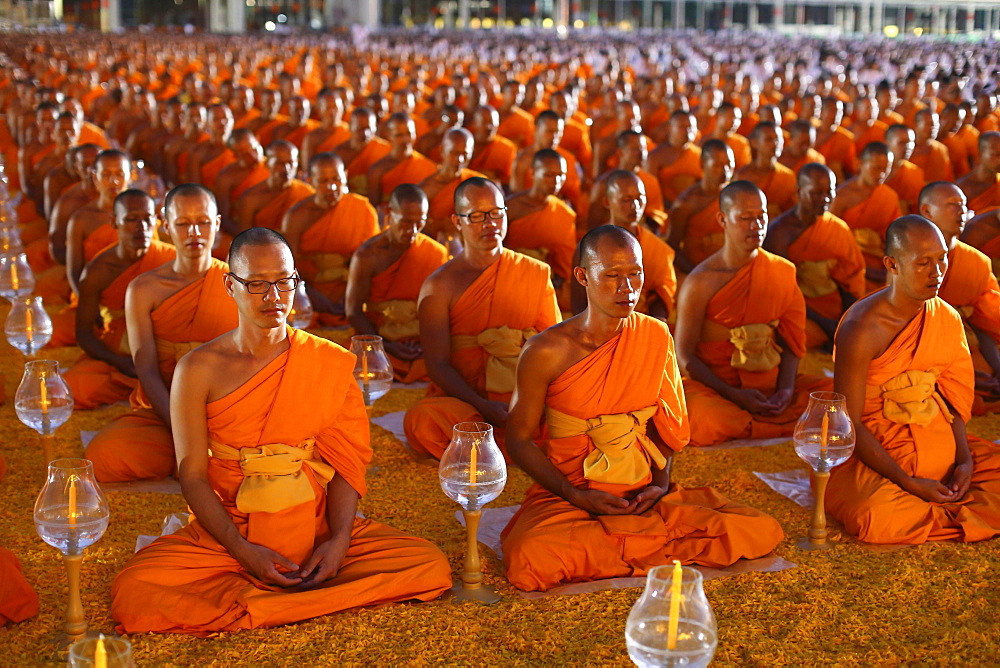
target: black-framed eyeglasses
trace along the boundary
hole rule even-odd
[[[248,280],[240,277],[231,272],[227,273],[231,278],[244,286],[249,294],[268,294],[273,286],[279,292],[291,292],[296,290],[302,279],[296,276],[280,279],[276,281],[254,280]]]
[[[470,224],[483,224],[487,219],[494,220],[500,220],[506,215],[507,207],[498,207],[486,212],[480,211],[476,211],[466,214],[456,214],[457,216],[466,218]]]

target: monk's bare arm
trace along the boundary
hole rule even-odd
[[[1000,351],[995,340],[985,331],[978,327],[967,322],[967,324],[977,337],[979,350],[985,360],[992,370],[994,378],[1000,378]]]
[[[202,525],[241,565],[258,578],[270,584],[285,586],[298,584],[302,579],[295,575],[285,575],[278,571],[278,565],[286,571],[295,571],[299,566],[283,556],[263,546],[252,544],[242,537],[208,480],[208,447],[207,406],[212,373],[211,356],[199,351],[193,351],[179,362],[174,375],[174,382],[178,391],[171,396],[170,411],[175,417],[172,428],[179,480],[186,501]]]
[[[527,189],[526,183],[527,179],[527,173],[530,166],[523,156],[526,152],[523,148],[516,156],[512,167],[512,171],[510,183],[511,192],[519,192]]]
[[[931,496],[943,503],[950,494],[948,488],[937,481],[914,478],[907,474],[888,453],[859,417],[864,414],[868,370],[871,362],[879,353],[877,337],[871,335],[864,318],[855,318],[842,323],[836,337],[835,348],[834,390],[846,397],[847,412],[852,418],[856,434],[855,456],[870,468],[906,491],[929,501]],[[870,310],[868,316],[873,317]]]
[[[132,357],[125,355],[120,355],[110,350],[104,342],[94,333],[95,323],[100,317],[100,295],[114,279],[106,267],[90,264],[85,269],[81,276],[79,300],[76,314],[75,329],[78,345],[91,357],[109,364],[128,376],[137,377]]]
[[[66,253],[66,267],[67,277],[71,288],[74,293],[79,293],[79,278],[84,266],[84,251],[83,247],[85,222],[79,215],[75,214],[70,218],[67,230]]]
[[[382,187],[381,180],[385,170],[380,161],[369,169],[367,180],[367,195],[371,204],[377,208],[381,204],[382,196]]]
[[[449,294],[440,273],[430,275],[423,285],[418,301],[418,315],[420,327],[420,337],[429,378],[448,395],[461,400],[473,406],[489,422],[495,426],[504,427],[507,417],[507,406],[500,402],[490,400],[482,397],[472,389],[450,362],[451,342],[449,307]]]
[[[170,406],[169,391],[160,373],[152,315],[154,305],[151,293],[155,288],[155,277],[152,273],[138,276],[126,289],[126,322],[130,348],[137,376],[141,386],[156,414],[169,426],[170,422]]]
[[[693,208],[690,203],[690,199],[681,195],[671,208],[669,213],[670,229],[666,241],[675,250],[675,257],[674,261],[675,267],[680,272],[689,273],[693,270],[694,264],[682,251],[680,247],[685,236],[688,223],[694,212]]]
[[[370,297],[370,290],[371,282],[374,272],[373,260],[364,248],[360,248],[351,258],[345,298],[345,309],[348,320],[358,335],[378,335],[378,330],[365,313],[365,307]]]
[[[536,481],[549,491],[572,504],[593,514],[623,514],[629,512],[631,504],[626,500],[602,491],[581,489],[573,486],[537,445],[531,439],[543,419],[548,386],[558,377],[561,357],[565,355],[566,343],[550,333],[539,341],[537,335],[526,343],[519,358],[516,375],[516,383],[507,424],[506,441],[511,458]]]

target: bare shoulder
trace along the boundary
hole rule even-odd
[[[386,244],[386,233],[384,231],[364,241],[355,252],[354,256],[365,260],[372,259],[380,254],[384,251]]]

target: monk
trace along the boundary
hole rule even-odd
[[[724,245],[691,272],[679,290],[676,335],[678,363],[685,377],[684,386],[691,421],[691,445],[713,445],[733,439],[790,437],[808,401],[808,393],[826,388],[827,380],[797,375],[798,363],[805,353],[805,301],[797,286],[794,264],[762,249],[767,226],[766,200],[760,189],[748,181],[735,181],[720,192],[719,224],[724,229]]]
[[[387,155],[390,150],[390,143],[376,136],[376,117],[372,111],[364,107],[358,107],[352,111],[349,122],[350,138],[336,147],[333,151],[342,158],[347,170],[349,187],[352,191],[364,196],[368,196],[368,172],[374,164]]]
[[[283,114],[279,113],[282,105],[282,94],[277,90],[266,88],[260,91],[259,98],[260,115],[247,123],[245,127],[252,131],[263,145],[270,145],[275,128],[287,121],[287,117]]]
[[[733,150],[736,168],[738,170],[748,165],[752,159],[751,145],[748,138],[738,133],[742,120],[742,112],[739,107],[728,101],[720,104],[716,112],[714,126],[711,132],[705,135],[704,140],[719,139],[725,142]]]
[[[214,104],[207,109],[207,125],[208,139],[198,144],[190,150],[185,178],[186,181],[200,183],[210,189],[214,189],[220,173],[223,169],[238,160],[229,146],[234,123],[232,112],[226,105]]]
[[[198,102],[192,102],[186,105],[181,113],[179,128],[181,133],[168,140],[163,148],[162,169],[161,173],[167,183],[177,183],[185,176],[191,148],[208,139],[208,134],[204,130],[207,123],[207,111],[205,105]]]
[[[345,110],[341,98],[331,89],[324,89],[318,94],[317,102],[319,121],[319,125],[307,133],[302,144],[302,160],[304,164],[309,164],[312,156],[319,153],[333,151],[341,144],[349,140],[351,135],[347,125],[343,120]]]
[[[811,163],[798,172],[797,205],[770,223],[762,249],[791,261],[796,266],[796,281],[805,299],[806,311],[806,341],[808,349],[831,347],[836,326],[847,307],[866,293],[864,259],[851,230],[846,223],[828,211],[836,192],[836,177],[825,165]]]
[[[506,80],[501,89],[501,103],[498,111],[500,122],[497,130],[498,134],[510,140],[521,149],[531,146],[535,133],[535,118],[520,106],[524,98],[525,88],[523,84],[515,80]]]
[[[20,178],[21,191],[27,196],[23,205],[18,207],[19,222],[23,225],[39,220],[40,214],[38,206],[45,176],[50,165],[44,171],[38,167],[56,148],[54,137],[56,122],[60,114],[58,105],[53,102],[43,102],[36,107],[34,114],[34,124],[32,138],[21,145],[18,152],[18,174]]]
[[[722,246],[724,234],[719,219],[719,193],[732,179],[735,167],[732,151],[725,143],[718,140],[710,140],[702,147],[700,160],[702,177],[677,197],[669,213],[670,226],[668,242],[676,253],[674,263],[677,271],[686,275],[698,264]]]
[[[816,139],[816,149],[825,159],[825,163],[837,176],[838,181],[844,181],[858,172],[858,155],[855,148],[855,135],[841,125],[843,119],[844,109],[843,102],[835,97],[825,97],[822,102]]]
[[[654,175],[643,168],[648,156],[647,137],[639,132],[628,131],[618,135],[616,156],[619,169],[635,173],[643,183],[647,198],[646,211],[650,218],[657,221],[657,231],[666,226],[667,218],[660,182]],[[604,201],[607,180],[614,169],[598,176],[590,190],[590,204],[587,214],[588,229],[606,221],[608,214]]]
[[[221,222],[211,192],[198,184],[185,184],[170,190],[165,201],[166,228],[178,251],[174,261],[137,276],[126,289],[125,306],[129,346],[140,386],[130,397],[131,411],[107,423],[91,441],[85,455],[93,462],[96,478],[102,482],[110,482],[164,478],[173,472],[175,464],[169,407],[169,387],[177,361],[193,348],[234,328],[237,323],[236,308],[226,295],[222,277],[228,272],[227,264],[211,257],[211,250]]]
[[[974,397],[973,366],[960,315],[937,295],[948,267],[948,248],[939,230],[929,221],[916,215],[895,220],[887,230],[885,266],[890,278],[888,287],[859,301],[847,311],[836,336],[835,390],[845,396],[847,412],[852,416],[857,441],[852,459],[832,471],[826,497],[828,511],[853,535],[868,543],[913,544],[942,540],[970,542],[988,539],[1000,534],[1000,446],[965,433]]]
[[[367,192],[369,201],[376,207],[382,204],[383,194],[388,195],[399,185],[406,183],[418,183],[435,172],[435,164],[423,155],[414,150],[415,128],[413,120],[405,114],[396,113],[390,116],[387,122],[389,133],[390,150],[385,156],[373,164],[368,171],[367,180]]]
[[[815,126],[809,121],[805,119],[798,119],[788,124],[787,129],[788,135],[784,145],[782,153],[779,157],[779,162],[797,173],[807,164],[815,162],[826,165],[826,158],[814,148],[817,134]]]
[[[938,136],[939,141],[944,145],[948,152],[954,176],[960,178],[968,174],[974,163],[964,130],[973,127],[965,123],[966,113],[964,108],[958,104],[947,103],[939,115],[940,126]]]
[[[442,160],[435,171],[417,183],[429,199],[429,216],[426,228],[424,233],[447,245],[451,245],[454,253],[458,251],[454,227],[451,223],[451,217],[454,213],[454,193],[459,184],[469,178],[486,176],[467,167],[473,152],[474,140],[472,135],[467,129],[452,127],[445,132],[441,149]]]
[[[315,155],[308,168],[315,193],[289,209],[282,219],[281,229],[292,250],[302,277],[307,281],[307,290],[315,310],[324,324],[343,324],[344,300],[350,263],[353,254],[363,242],[379,233],[377,214],[371,204],[362,196],[349,192],[346,171],[342,160],[332,152]]]
[[[533,156],[539,151],[545,149],[557,150],[567,162],[566,179],[560,196],[573,206],[575,210],[582,213],[583,195],[583,184],[580,167],[572,153],[560,147],[560,143],[565,124],[559,116],[549,109],[539,114],[534,125],[534,143],[527,147],[519,150],[513,165],[510,187],[513,192],[519,192],[531,187]]]
[[[117,245],[100,253],[86,265],[81,275],[79,299],[75,323],[76,341],[85,354],[63,375],[73,394],[75,408],[85,410],[125,400],[138,385],[134,363],[130,354],[124,313],[126,289],[133,278],[174,260],[176,253],[175,247],[153,239],[157,223],[154,200],[141,190],[129,189],[115,197],[111,224],[117,234]]]
[[[666,140],[649,154],[644,169],[658,178],[666,207],[672,205],[683,192],[701,179],[703,175],[701,164],[702,149],[694,143],[697,130],[694,116],[685,110],[677,110],[672,113],[668,122],[668,132]]]
[[[269,173],[260,144],[249,129],[235,129],[230,135],[228,146],[235,160],[220,171],[212,190],[219,205],[220,216],[226,224],[230,225],[233,204],[248,190],[266,179]]]
[[[266,152],[268,176],[265,180],[248,189],[242,197],[233,204],[233,227],[227,231],[234,234],[253,226],[263,226],[276,231],[281,229],[283,217],[295,204],[316,194],[313,187],[294,177],[298,172],[298,149],[292,144],[284,140],[277,140],[268,147]]]
[[[615,123],[613,131],[609,135],[598,140],[593,146],[593,162],[585,167],[591,171],[587,172],[595,177],[613,168],[612,160],[617,150],[617,138],[622,132],[633,131],[642,134],[640,106],[631,100],[621,100],[615,104]]]
[[[852,230],[866,261],[866,281],[868,291],[880,289],[885,283],[884,265],[880,262],[886,229],[891,222],[901,214],[898,195],[884,183],[891,168],[893,155],[883,142],[875,142],[865,147],[861,154],[858,175],[839,187],[829,212],[845,221]]]
[[[795,173],[778,161],[783,149],[783,134],[779,127],[768,121],[762,121],[749,134],[749,140],[752,153],[752,161],[741,169],[737,168],[734,178],[738,180],[747,180],[758,186],[764,193],[768,201],[768,217],[776,217],[791,209],[795,204],[797,186]]]
[[[975,387],[977,396],[973,406],[973,414],[982,414],[985,410],[984,400],[994,404],[1000,396],[1000,352],[997,347],[1000,340],[1000,288],[993,273],[990,258],[980,251],[959,240],[965,226],[967,212],[965,194],[951,182],[937,181],[923,188],[919,201],[919,213],[938,227],[948,247],[948,268],[938,294],[940,298],[958,311],[963,318],[976,372]]]
[[[303,142],[307,134],[318,127],[319,123],[310,117],[312,107],[308,99],[300,95],[294,95],[288,99],[288,115],[285,121],[274,128],[271,137],[271,141],[284,140],[294,145],[301,151]]]
[[[395,189],[389,199],[385,230],[361,244],[352,256],[347,285],[345,305],[347,317],[357,335],[382,335],[385,350],[393,365],[396,379],[405,383],[428,380],[419,338],[419,323],[417,317],[417,296],[425,279],[449,260],[446,248],[421,232],[427,221],[429,203],[422,189],[411,184],[403,184]]]
[[[472,158],[469,163],[470,168],[486,175],[504,188],[509,188],[513,164],[518,148],[513,141],[498,134],[499,114],[493,107],[484,105],[476,108],[471,117],[470,129],[473,134],[475,144]]]
[[[71,148],[79,143],[80,129],[80,122],[71,114],[64,112],[57,118],[52,132],[53,148],[49,153],[37,161],[33,167],[36,179],[34,192],[29,193],[44,216],[47,212],[46,203],[51,206],[53,198],[59,195],[64,188],[72,183],[65,171],[67,156]],[[49,177],[54,175],[58,177],[64,175],[62,181],[52,185],[52,188],[59,188],[59,193],[52,193],[51,188],[47,192],[46,187]]]
[[[98,195],[96,200],[80,208],[69,218],[66,242],[66,270],[67,278],[74,293],[79,293],[79,278],[85,264],[117,240],[117,233],[110,223],[114,216],[113,208],[115,197],[130,187],[132,165],[127,155],[120,151],[111,149],[100,152],[92,168]]]
[[[565,182],[567,165],[564,157],[552,149],[542,149],[534,157],[532,184],[528,190],[513,194],[506,201],[508,226],[504,242],[507,248],[546,262],[552,271],[552,282],[562,305],[569,305],[563,287],[568,285],[577,233],[577,215],[569,205],[558,196]]]
[[[460,185],[455,194],[456,213],[452,221],[461,234],[464,250],[426,279],[417,298],[421,345],[431,382],[426,397],[408,409],[403,424],[409,445],[417,452],[440,458],[449,443],[454,423],[470,421],[488,422],[495,427],[497,442],[502,448],[508,401],[513,390],[515,361],[525,340],[561,320],[547,264],[503,248],[507,225],[503,194],[491,180],[473,177]]]
[[[99,197],[92,168],[101,150],[96,144],[83,144],[71,150],[74,171],[79,175],[79,182],[71,186],[55,200],[49,219],[49,253],[58,265],[66,265],[66,236],[70,217],[81,207]]]
[[[955,176],[950,155],[946,146],[937,140],[939,125],[938,114],[929,108],[919,110],[915,115],[914,127],[915,146],[912,157],[912,162],[923,170],[926,180],[930,182],[942,180],[947,181],[955,181]]]
[[[900,209],[903,214],[908,214],[916,210],[919,193],[926,183],[926,178],[922,169],[910,161],[915,144],[915,136],[913,130],[903,124],[894,124],[885,132],[885,142],[892,154],[891,169],[887,178],[885,184],[895,191],[899,199]]]
[[[56,201],[68,189],[80,181],[80,175],[75,168],[75,156],[79,147],[78,140],[79,133],[76,129],[78,125],[72,115],[65,115],[65,119],[61,115],[57,122],[56,137],[69,142],[61,152],[61,160],[59,164],[53,165],[46,174],[43,181],[43,212],[45,219],[49,221]],[[70,125],[71,130],[66,130],[66,125]],[[55,152],[59,152],[58,143],[57,139],[57,148]],[[67,133],[76,133],[68,137]]]
[[[874,96],[863,96],[858,99],[854,106],[854,122],[852,126],[855,137],[855,150],[858,155],[867,144],[876,141],[888,141],[886,133],[890,126],[884,121],[879,118],[879,104]]]
[[[651,568],[675,560],[722,568],[742,558],[756,558],[771,552],[784,536],[773,517],[731,501],[709,487],[683,489],[671,481],[673,455],[687,444],[690,427],[671,334],[665,324],[633,311],[642,289],[644,258],[635,237],[615,226],[600,226],[584,236],[573,278],[586,286],[588,307],[581,313],[537,335],[525,345],[518,363],[516,390],[511,404],[507,441],[512,459],[535,480],[519,510],[501,534],[506,576],[514,586],[527,591],[544,591],[565,583],[644,575]],[[541,422],[545,424],[541,439],[535,436]]]
[[[451,569],[444,555],[433,544],[356,515],[357,501],[366,492],[365,468],[372,456],[367,419],[360,391],[352,378],[355,357],[338,346],[286,325],[298,279],[290,250],[276,232],[255,228],[235,238],[224,288],[239,312],[239,327],[198,348],[179,364],[170,408],[177,449],[177,466],[183,492],[195,518],[179,532],[159,539],[132,558],[113,583],[111,611],[123,633],[168,632],[204,636],[221,631],[276,626],[352,608],[411,599],[432,600],[451,586]],[[311,394],[308,403],[301,401],[304,388]]]
[[[976,213],[981,214],[1000,206],[1000,132],[985,132],[980,135],[977,145],[979,154],[978,160],[969,173],[956,182],[966,195],[969,208]]]

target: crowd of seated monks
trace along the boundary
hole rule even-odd
[[[784,539],[776,520],[709,487],[683,488],[671,481],[673,454],[684,447],[789,436],[812,391],[842,392],[858,433],[855,456],[831,474],[828,509],[849,533],[871,544],[985,540],[1000,534],[1000,447],[965,432],[970,415],[1000,408],[1000,296],[994,266],[1000,252],[1000,114],[995,93],[996,52],[967,45],[859,42],[743,36],[666,35],[660,46],[595,35],[571,44],[543,38],[386,33],[362,43],[304,38],[6,36],[0,59],[0,144],[7,182],[6,221],[15,223],[54,326],[53,346],[78,345],[83,353],[65,375],[79,410],[127,400],[131,409],[104,425],[85,450],[102,483],[177,477],[194,517],[187,526],[132,556],[112,586],[112,611],[121,631],[196,633],[279,625],[364,605],[437,597],[451,585],[450,565],[435,545],[355,514],[372,454],[365,403],[353,378],[354,357],[339,346],[285,323],[303,290],[316,309],[312,327],[381,335],[399,382],[430,381],[426,395],[405,412],[405,438],[416,453],[440,458],[457,422],[488,422],[505,456],[535,481],[502,535],[505,576],[519,589],[542,592],[562,584],[641,574],[672,559],[716,568],[767,555]],[[26,619],[38,605],[12,554],[0,549],[0,581],[14,593],[0,604],[0,621]],[[798,373],[807,350],[835,352],[833,378]]]

